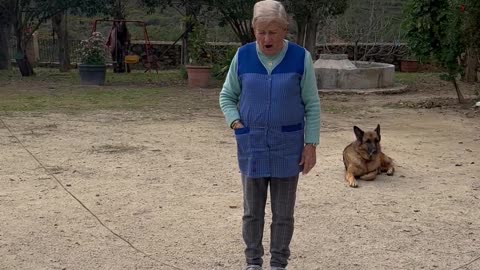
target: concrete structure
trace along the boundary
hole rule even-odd
[[[317,80],[318,89],[364,89],[391,88],[394,84],[394,75],[395,69],[394,65],[382,63],[357,61],[358,62],[351,62],[345,54],[322,54],[318,60],[314,63],[314,67]]]

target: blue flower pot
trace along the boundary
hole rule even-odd
[[[79,70],[80,79],[80,83],[83,85],[103,85],[105,84],[106,74],[106,65],[95,65],[83,64],[79,64],[78,68]]]

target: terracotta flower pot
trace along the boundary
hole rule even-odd
[[[403,72],[417,72],[418,70],[418,61],[416,60],[401,60],[400,63],[400,71]]]
[[[204,88],[208,87],[211,75],[211,71],[212,67],[210,66],[204,66],[186,65],[187,72],[188,76],[188,86],[191,87],[195,88],[196,87],[200,88]]]

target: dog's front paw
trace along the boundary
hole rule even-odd
[[[346,181],[350,187],[358,187],[357,182],[355,178],[354,174],[350,173],[352,172],[346,171],[345,178]]]
[[[351,181],[349,181],[349,186],[353,188],[357,188],[358,186],[357,181],[355,180]]]
[[[392,176],[393,175],[395,170],[394,167],[390,167],[387,171],[387,173],[385,173],[389,176]]]

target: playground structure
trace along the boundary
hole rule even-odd
[[[141,62],[146,72],[155,69],[158,74],[158,67],[159,69],[158,57],[152,53],[152,45],[149,38],[145,22],[137,20],[102,19],[98,19],[93,22],[92,33],[97,31],[97,24],[100,22],[112,22],[112,27],[107,37],[106,45],[109,49],[112,59],[114,72],[117,73],[130,72],[130,65]],[[141,55],[136,54],[131,51],[130,37],[130,33],[128,32],[127,23],[133,23],[141,26],[143,31],[143,37],[145,49]]]

